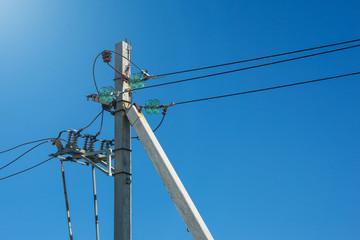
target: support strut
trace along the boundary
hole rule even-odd
[[[93,187],[94,203],[95,222],[96,234],[96,240],[99,240],[99,230],[98,215],[97,200],[96,185],[95,172],[95,168],[96,167],[92,166],[92,177]]]
[[[69,207],[67,192],[66,186],[65,175],[63,164],[63,162],[64,161],[60,160],[61,164],[61,168],[63,184],[65,200],[67,214],[68,226],[69,230],[69,234],[70,240],[73,240],[73,237],[71,223]]]

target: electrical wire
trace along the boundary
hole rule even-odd
[[[25,172],[35,168],[49,161],[55,157],[52,157],[48,159],[33,166],[24,170],[18,172],[7,176],[2,178],[0,178],[0,180],[3,180],[17,175]]]
[[[166,114],[163,114],[163,116],[159,124],[158,125],[153,131],[154,133],[158,128],[159,130],[159,128],[162,124],[165,118]],[[133,137],[130,138],[135,139],[139,140],[139,137],[137,136]]]
[[[104,109],[89,123],[91,124],[89,124],[85,127],[80,129],[78,132],[79,135],[83,130],[84,130],[92,125],[95,121],[104,111]]]
[[[144,71],[133,62],[128,58],[121,54],[115,51],[109,50],[109,51],[118,55],[125,59],[135,66],[135,67],[139,69],[140,72]]]
[[[102,114],[101,123],[99,131],[96,135],[96,136],[100,135],[100,134],[102,130],[103,122],[103,118],[105,109],[101,109],[103,110],[90,122],[87,126],[80,129],[80,130],[75,134],[80,135],[81,132],[92,125],[101,114]],[[57,138],[53,139],[53,142],[57,141],[59,139],[63,141],[65,140],[60,139],[60,138],[62,134],[63,133],[68,131],[66,130],[64,130],[60,132]]]
[[[186,101],[176,103],[173,105],[178,105],[191,103],[216,99],[241,95],[259,92],[289,87],[312,83],[329,80],[338,78],[347,77],[360,74],[360,72],[356,72],[352,73],[340,75],[329,77],[318,79],[307,81],[294,83],[282,85],[254,90],[247,91],[217,96],[204,98],[197,99]]]
[[[100,126],[100,128],[98,132],[95,136],[95,138],[101,134],[103,123],[104,114],[104,110],[103,109],[102,114]]]
[[[98,58],[102,53],[102,52],[98,54],[95,59],[94,59],[92,72],[94,84],[95,84],[95,87],[97,91],[98,94],[99,92],[98,87],[96,82],[95,75],[95,68],[96,62]]]
[[[281,63],[307,58],[325,54],[344,50],[353,48],[358,47],[360,46],[360,43],[359,45],[355,45],[347,47],[331,50],[302,56],[286,59],[273,62],[256,65],[237,69],[233,70],[216,73],[212,74],[206,75],[190,78],[180,80],[164,83],[148,86],[146,86],[142,88],[137,89],[137,90],[141,90],[156,87],[179,83],[196,80],[204,78],[222,75],[251,69],[267,66],[276,64]]]
[[[163,122],[166,115],[167,114],[163,114],[163,116],[159,124],[153,131],[154,132],[161,126]]]
[[[108,62],[107,65],[120,75],[122,75],[120,76],[126,79],[128,79],[125,75],[118,70],[110,64]]]
[[[173,72],[162,74],[158,74],[155,76],[162,77],[177,74],[190,72],[208,69],[214,68],[231,65],[236,64],[243,63],[270,58],[288,55],[296,53],[304,52],[314,50],[341,45],[360,41],[360,39],[355,39],[353,40],[345,41],[336,43],[319,46],[315,47],[298,50],[294,50],[294,51],[280,53],[261,57],[254,58],[243,60],[226,63],[197,68],[190,69]]]
[[[46,139],[41,139],[29,142],[24,143],[9,149],[5,150],[1,152],[0,153],[1,154],[2,154],[9,151],[13,150],[22,146],[23,146],[34,143],[43,141],[55,139],[53,138],[44,138]]]
[[[0,170],[1,170],[7,167],[15,162],[22,157],[36,148],[46,143],[51,142],[50,139],[49,141],[45,141],[40,143],[26,151],[22,154],[10,162],[1,167],[0,166]]]
[[[93,81],[97,92],[99,95],[99,90],[97,84],[95,76],[95,66],[98,58],[103,52],[103,51],[99,53],[95,58],[93,64],[92,73],[93,77]],[[111,52],[118,55],[127,60],[137,68],[141,71],[139,72],[143,72],[144,71],[128,58],[121,54],[115,51],[109,50]],[[108,62],[108,65],[114,69],[114,70],[118,72],[115,68],[113,68]]]

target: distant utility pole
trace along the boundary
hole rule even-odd
[[[130,100],[130,92],[122,93],[116,100],[115,117],[115,144],[114,179],[114,240],[131,240],[131,236],[132,232],[131,227],[131,128],[130,123],[126,115],[126,109],[131,106]],[[120,53],[115,55],[115,68],[125,76],[129,77],[130,73],[130,62],[126,59],[130,59],[131,53],[131,47],[129,43],[121,41],[123,42],[115,44],[115,52]],[[129,84],[125,80],[121,74],[115,71],[115,91],[121,92],[129,88]]]

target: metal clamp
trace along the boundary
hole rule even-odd
[[[127,148],[117,148],[119,149],[114,149],[113,152],[120,151],[120,150],[124,150],[132,152],[132,150]]]

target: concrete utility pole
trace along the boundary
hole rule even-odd
[[[137,135],[165,186],[172,200],[185,223],[189,231],[195,240],[214,240],[211,234],[202,218],[181,181],[153,132],[141,112],[140,113],[133,104],[133,106],[127,110],[127,116]]]
[[[130,107],[130,95],[129,92],[122,94],[116,99],[115,118],[115,144],[114,179],[114,240],[131,240],[131,127],[128,119],[126,116],[126,109]],[[115,68],[126,76],[130,76],[130,62],[126,59],[130,59],[131,51],[131,46],[126,42],[122,42],[115,44],[115,50],[118,54],[115,54]],[[115,91],[123,91],[129,88],[128,84],[119,73],[115,72]],[[125,57],[120,56],[119,53],[124,56]]]

